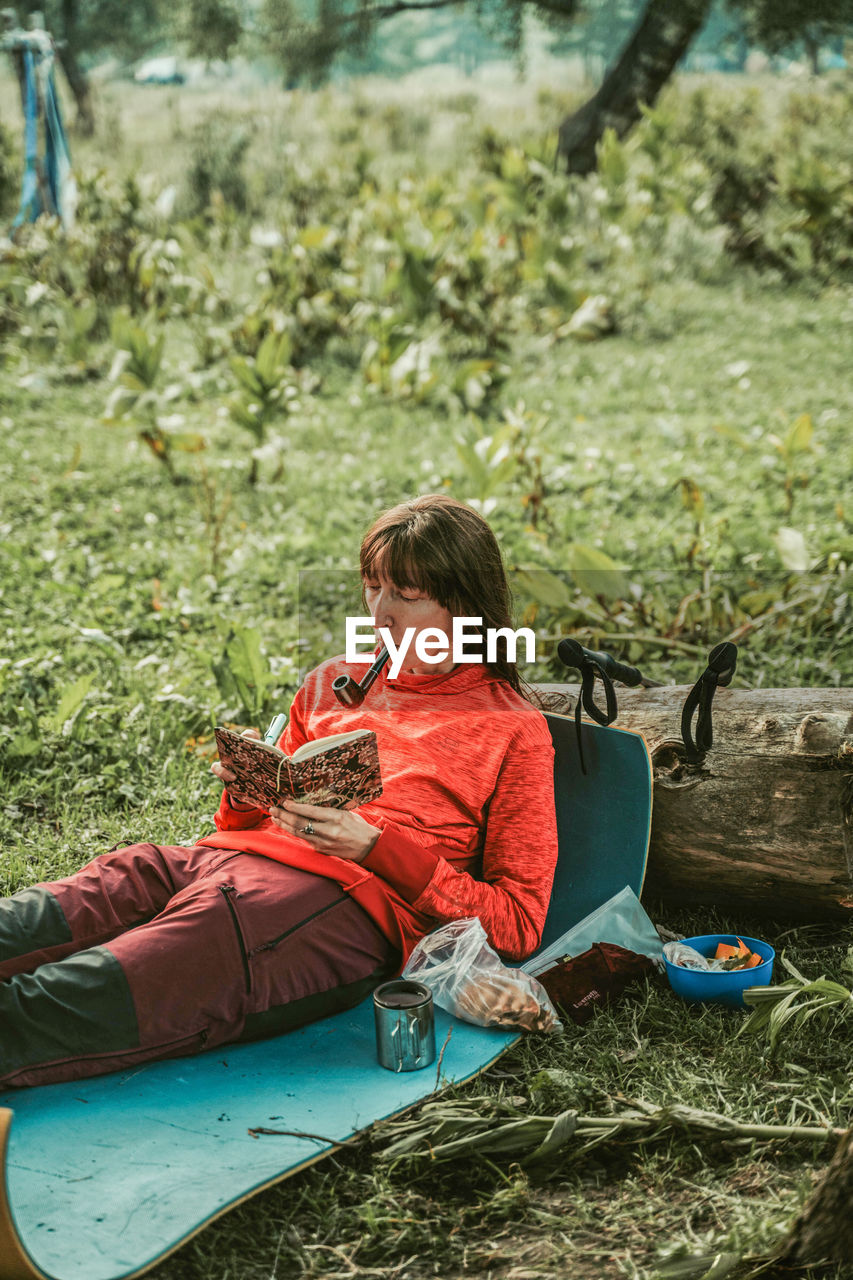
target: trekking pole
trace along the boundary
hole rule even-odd
[[[713,730],[711,714],[711,706],[717,687],[729,685],[736,669],[737,657],[737,645],[726,640],[715,646],[709,654],[707,667],[689,693],[682,709],[681,726],[682,739],[685,747],[687,762],[694,765],[699,764],[713,744]],[[698,711],[695,740],[692,733],[691,723],[694,715]]]
[[[577,640],[566,638],[558,642],[557,655],[567,667],[577,669],[581,676],[581,694],[576,703],[575,716],[579,754],[582,772],[586,773],[582,744],[582,736],[580,715],[582,706],[588,716],[597,723],[604,726],[610,725],[616,718],[618,708],[613,682],[617,681],[629,687],[660,687],[660,682],[649,680],[635,667],[620,662],[609,653],[585,649]],[[602,711],[594,700],[595,679],[600,677],[604,689],[606,710]]]

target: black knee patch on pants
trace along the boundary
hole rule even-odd
[[[118,960],[105,947],[94,947],[61,960],[40,966],[34,973],[18,975],[0,985],[0,1078],[35,1064],[60,1061],[136,1048],[140,1044],[137,1017],[128,983]]]
[[[0,900],[0,962],[70,942],[72,938],[72,933],[62,909],[56,897],[45,888],[31,887],[20,891],[9,898]]]
[[[399,964],[395,959],[378,968],[366,977],[280,1005],[247,1016],[239,1041],[249,1041],[279,1035],[359,1004],[380,983],[397,971]]]

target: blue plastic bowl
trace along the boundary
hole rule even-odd
[[[764,941],[740,935],[744,943],[749,949],[762,957],[762,963],[750,969],[713,972],[692,970],[674,964],[664,957],[667,975],[673,991],[689,1002],[704,1002],[744,1008],[743,993],[747,987],[768,985],[771,981],[775,954],[774,948]],[[737,946],[738,935],[701,935],[683,939],[684,943],[708,958],[712,958],[720,941]]]

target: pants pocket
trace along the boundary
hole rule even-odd
[[[234,885],[226,884],[219,887],[227,906],[233,926],[239,950],[243,970],[246,994],[250,994],[252,990],[252,975],[250,963],[250,955],[238,914],[234,899],[239,895]]]

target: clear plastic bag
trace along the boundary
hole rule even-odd
[[[626,887],[581,920],[555,941],[535,954],[523,964],[523,970],[536,976],[543,973],[566,956],[576,956],[583,953],[596,943],[611,943],[652,959],[658,969],[663,970],[663,945],[654,925],[631,888]]]
[[[709,960],[695,949],[679,940],[673,940],[663,945],[663,954],[670,963],[679,967],[697,971],[710,971],[715,967]]]
[[[440,927],[420,941],[411,954],[402,974],[404,978],[420,981],[430,988],[435,1004],[461,1019],[478,1025],[547,1032],[562,1029],[557,1013],[545,990],[535,978],[521,970],[505,966],[487,941],[484,929],[478,918],[466,918]]]
[[[669,962],[680,967],[697,971],[722,973],[741,970],[747,967],[741,961],[740,965],[730,957],[706,957],[693,948],[681,941],[676,940],[665,944],[663,948],[664,955]]]

